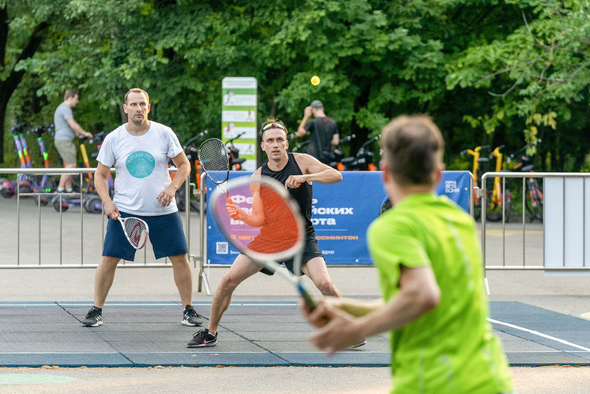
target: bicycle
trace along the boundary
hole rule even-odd
[[[373,159],[375,154],[372,148],[372,144],[380,139],[382,135],[377,135],[364,143],[360,148],[357,153],[354,157],[344,158],[340,161],[344,166],[345,170],[349,171],[353,170],[362,171],[376,171],[377,169],[374,163],[373,164]]]
[[[525,181],[525,209],[529,212],[531,223],[535,220],[543,221],[543,190],[538,181],[537,178],[531,177]],[[520,172],[534,172],[534,161],[529,153],[533,147],[542,142],[540,138],[539,140],[526,145],[507,157],[507,163],[512,162],[517,157],[521,160],[513,167],[511,171]]]
[[[200,140],[208,134],[208,130],[204,130],[204,131],[191,138],[184,144],[183,149],[191,166],[191,171],[188,182],[196,185],[196,189],[200,191],[201,185],[201,176],[203,172],[198,157],[198,149],[196,142]],[[186,196],[185,187],[180,187],[177,191],[175,197],[179,211],[184,212],[185,208]],[[200,212],[200,200],[201,196],[199,192],[195,197],[190,199],[189,203],[191,211],[196,212]]]
[[[473,200],[474,202],[474,219],[477,220],[481,217],[481,199],[479,191],[482,189],[478,187],[481,183],[481,179],[484,172],[484,168],[494,157],[496,161],[496,171],[499,172],[502,170],[502,160],[503,156],[500,152],[504,145],[495,148],[488,157],[481,157],[481,151],[490,147],[489,145],[478,146],[473,149],[468,149],[460,152],[460,156],[469,155],[473,157],[473,162],[472,173],[474,180]],[[511,207],[511,193],[507,189],[503,194],[500,177],[495,176],[491,194],[487,199],[486,215],[486,219],[490,221],[501,221],[503,206],[506,206],[505,214],[506,221],[509,221],[509,214]]]
[[[488,202],[486,212],[486,219],[490,221],[495,222],[502,220],[503,215],[505,217],[505,221],[508,222],[510,218],[511,202],[512,197],[510,192],[507,188],[503,190],[501,179],[500,177],[494,177],[492,193],[487,202]],[[506,146],[502,145],[495,148],[490,155],[489,158],[496,157],[496,163],[495,172],[499,172],[503,171],[502,167],[503,155],[500,151]]]
[[[326,157],[328,162],[327,164],[331,167],[340,171],[344,171],[345,167],[342,161],[344,158],[344,152],[340,149],[340,145],[336,146],[338,147],[333,147],[331,151],[329,152],[324,151],[324,157]],[[340,140],[340,144],[349,142],[356,137],[355,133],[345,137]]]
[[[230,161],[230,167],[229,165],[230,170],[240,171],[243,169],[242,164],[247,160],[239,157],[239,149],[234,146],[234,141],[242,136],[246,132],[242,132],[225,142],[229,157]]]

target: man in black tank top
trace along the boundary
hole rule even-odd
[[[263,123],[260,133],[262,141],[261,146],[268,156],[268,161],[259,168],[252,176],[257,178],[261,175],[272,177],[286,186],[292,196],[297,202],[306,224],[306,238],[302,260],[302,270],[314,283],[323,295],[340,297],[340,293],[333,283],[328,273],[325,261],[315,239],[315,231],[311,221],[312,195],[312,187],[311,182],[326,184],[336,183],[342,181],[342,174],[309,155],[288,153],[287,129],[282,122],[270,119]],[[217,341],[217,329],[222,316],[225,311],[229,306],[233,292],[241,282],[260,271],[270,275],[275,274],[263,268],[251,260],[245,254],[239,254],[229,270],[223,277],[221,282],[214,295],[211,310],[208,327],[194,334],[193,339],[188,343],[188,347],[199,347],[214,346]],[[248,214],[237,206],[228,204],[228,213],[232,216],[237,214],[240,220],[247,221]],[[292,271],[292,261],[285,261],[286,266]]]

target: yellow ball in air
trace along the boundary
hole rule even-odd
[[[319,85],[320,83],[320,78],[317,76],[313,76],[311,79],[311,84],[315,86]]]

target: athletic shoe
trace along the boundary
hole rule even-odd
[[[189,342],[187,346],[188,348],[207,347],[215,346],[217,342],[218,331],[215,335],[209,333],[208,329],[203,329],[193,334],[193,339]]]
[[[365,339],[360,342],[349,347],[349,349],[355,349],[363,346],[367,344],[367,340]]]
[[[189,326],[201,326],[203,322],[202,318],[194,309],[192,305],[187,305],[183,312],[183,319],[180,323]]]
[[[83,327],[97,327],[103,324],[102,317],[102,309],[97,307],[93,306],[88,312],[85,318],[81,323]]]

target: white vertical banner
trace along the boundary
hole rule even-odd
[[[548,177],[544,179],[543,202],[545,231],[544,232],[545,260],[544,265],[547,267],[564,267],[564,189],[565,185],[564,178],[558,178]]]
[[[590,239],[590,177],[565,177],[545,177],[545,187],[543,191],[545,220],[544,227],[545,267],[590,267],[590,249],[589,245]]]
[[[252,171],[256,170],[257,157],[256,141],[257,127],[257,80],[253,77],[227,77],[222,80],[222,141],[227,142],[233,139],[233,143],[235,148],[239,149],[239,156],[246,159],[242,166],[245,171]]]

